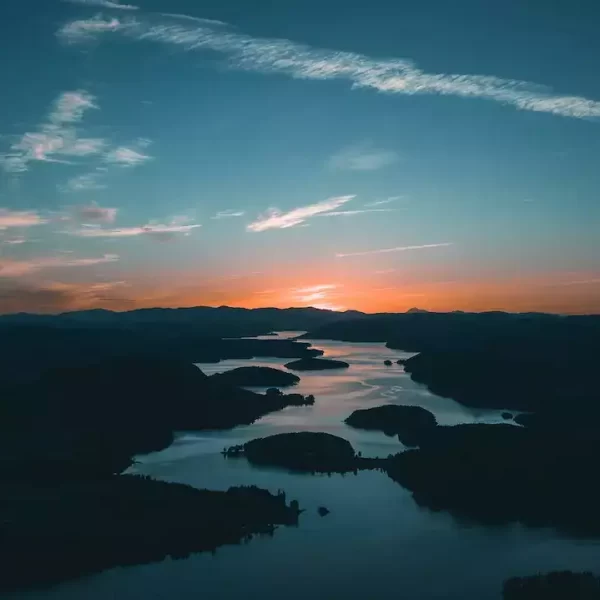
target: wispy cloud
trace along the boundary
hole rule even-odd
[[[0,163],[7,172],[20,173],[28,170],[29,162],[50,162],[69,163],[69,159],[85,157],[103,152],[107,144],[105,140],[100,138],[79,138],[75,124],[81,121],[88,110],[98,108],[92,95],[84,90],[62,93],[56,100],[45,122],[38,131],[25,133],[15,142],[11,146],[8,152],[0,155]]]
[[[293,301],[302,304],[309,304],[318,308],[325,308],[329,310],[336,310],[341,307],[336,307],[328,302],[326,302],[332,298],[332,292],[340,287],[336,284],[322,284],[303,288],[292,289],[290,295]]]
[[[149,140],[139,140],[134,147],[121,146],[114,149],[107,153],[105,157],[105,161],[106,163],[122,167],[129,168],[139,166],[153,159],[151,156],[144,154],[141,150],[149,145]]]
[[[338,287],[337,284],[322,284],[318,285],[302,288],[295,289],[294,291],[301,294],[314,293],[326,291],[335,289]]]
[[[69,192],[78,192],[95,191],[105,189],[106,185],[100,183],[101,173],[95,172],[81,175],[69,179],[65,185],[59,187],[62,191]]]
[[[314,204],[303,207],[299,207],[287,212],[283,212],[277,209],[273,208],[265,215],[260,216],[257,220],[247,226],[248,231],[257,232],[262,232],[271,229],[284,229],[293,227],[305,223],[308,219],[327,212],[336,210],[354,198],[354,195],[336,197]]]
[[[105,19],[98,15],[93,18],[73,21],[65,25],[57,34],[60,39],[67,43],[80,43],[92,39],[99,34],[118,31],[121,27],[121,23],[118,18]]]
[[[600,284],[600,278],[591,278],[593,279],[578,280],[563,282],[555,285],[566,286],[590,285]]]
[[[225,22],[218,20],[212,19],[200,18],[188,15],[177,13],[161,13],[161,16],[176,19],[188,21],[208,25],[229,26],[229,24]]]
[[[78,206],[72,207],[71,214],[73,219],[83,224],[109,224],[115,222],[118,211],[118,208],[107,208],[99,206],[96,204],[90,204],[88,205]]]
[[[58,126],[70,123],[75,123],[81,121],[86,111],[92,109],[97,109],[98,107],[95,102],[95,98],[85,90],[77,90],[79,91],[66,92],[59,96],[50,115],[49,120],[54,124]]]
[[[14,211],[7,209],[0,209],[0,230],[5,230],[9,228],[23,228],[40,225],[47,223],[47,219],[43,218],[37,211]]]
[[[163,241],[169,241],[181,235],[190,235],[192,231],[202,226],[198,224],[182,223],[180,219],[175,218],[168,224],[151,223],[141,226],[109,229],[98,226],[92,226],[84,227],[71,231],[65,231],[64,233],[75,236],[85,238],[128,238],[142,236],[148,236]]]
[[[3,245],[19,245],[23,244],[27,242],[27,239],[23,236],[10,236],[8,237],[0,237],[0,244]]]
[[[117,262],[120,256],[112,254],[106,254],[101,257],[89,258],[74,258],[66,254],[60,256],[35,258],[26,260],[16,260],[0,258],[0,277],[5,278],[12,278],[27,275],[46,269],[60,268],[81,267]]]
[[[403,198],[403,196],[394,196],[386,199],[375,201],[368,203],[365,204],[365,207],[375,207],[389,204],[397,201]]]
[[[8,151],[0,154],[0,164],[6,172],[21,173],[27,171],[31,162],[62,163],[71,164],[86,158],[95,157],[98,161],[95,172],[72,177],[65,185],[59,186],[59,190],[66,192],[81,192],[101,189],[107,187],[99,182],[103,173],[111,167],[136,167],[153,159],[142,151],[153,142],[145,138],[140,138],[132,144],[113,147],[105,138],[81,137],[78,126],[88,111],[99,108],[94,97],[84,89],[61,94],[55,101],[44,122],[37,131],[24,133],[12,142]]]
[[[481,98],[512,106],[521,110],[535,111],[576,118],[600,117],[600,102],[583,97],[559,94],[547,87],[522,81],[486,75],[430,73],[418,68],[413,61],[405,58],[379,59],[360,54],[317,48],[282,39],[252,37],[232,29],[204,22],[182,21],[159,23],[151,19],[130,18],[106,20],[100,17],[84,21],[74,21],[65,25],[57,34],[68,42],[78,42],[110,32],[117,32],[132,39],[152,41],[182,48],[187,51],[215,51],[227,57],[232,68],[248,71],[284,74],[297,79],[328,80],[347,80],[354,89],[371,89],[382,93],[408,95],[423,94],[447,95],[468,98]]]
[[[374,147],[369,144],[360,144],[346,148],[335,154],[328,161],[328,166],[333,169],[341,170],[362,171],[372,171],[381,169],[391,165],[399,160],[399,155],[392,151],[379,149]]]
[[[221,211],[210,218],[218,220],[223,219],[240,217],[245,215],[244,211],[230,209],[230,210]]]
[[[316,216],[323,217],[349,216],[351,216],[368,213],[391,212],[395,212],[395,209],[356,209],[358,210],[334,211],[330,212],[321,214]]]
[[[105,0],[62,0],[73,4],[77,4],[95,7],[100,7],[108,9],[133,10],[137,10],[140,8],[133,5],[121,4],[117,1]]]
[[[354,257],[389,253],[409,251],[445,247],[455,245],[452,243],[437,243],[435,244],[429,244],[413,246],[395,247],[391,248],[379,249],[367,251],[346,253],[337,253],[335,257],[339,258]]]

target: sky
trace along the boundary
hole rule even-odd
[[[1,0],[0,13],[0,312],[56,312],[102,308],[121,310],[158,306],[296,306],[388,312],[410,309],[540,311],[577,314],[600,311],[600,78],[598,74],[600,4],[595,0],[503,0],[369,0],[130,0]]]

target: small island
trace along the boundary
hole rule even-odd
[[[278,401],[281,405],[281,408],[292,407],[311,406],[315,404],[315,397],[312,395],[303,396],[302,394],[285,394],[277,388],[268,388],[265,393],[265,397],[268,403],[276,404]]]
[[[313,371],[333,369],[347,369],[350,365],[343,361],[329,359],[311,358],[303,358],[286,364],[285,368],[298,371]]]
[[[296,385],[301,379],[292,373],[269,367],[253,366],[247,367],[241,367],[211,376],[212,380],[231,385],[243,387],[283,387]]]
[[[366,459],[355,453],[354,449],[349,441],[334,435],[322,432],[297,432],[280,434],[253,440],[243,445],[224,449],[223,454],[227,457],[244,457],[252,464],[259,466],[270,466],[286,468],[292,471],[312,473],[338,473],[357,472],[358,470],[383,468],[386,460],[380,459]]]
[[[503,600],[597,600],[600,596],[600,578],[589,572],[581,573],[575,573],[567,571],[524,577],[517,577],[509,579],[503,585]]]
[[[400,441],[407,446],[417,446],[424,436],[428,435],[437,425],[436,417],[424,408],[417,406],[391,405],[384,405],[378,407],[354,411],[344,422],[354,428],[381,431],[388,436],[397,435]]]

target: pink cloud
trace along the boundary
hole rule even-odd
[[[347,196],[336,197],[314,204],[302,207],[299,207],[287,212],[283,212],[277,209],[272,209],[265,215],[260,216],[257,220],[247,226],[248,230],[254,232],[262,232],[271,229],[284,229],[289,228],[303,224],[309,219],[315,216],[324,214],[337,209],[353,199],[356,196],[351,195]]]
[[[28,170],[29,163],[36,162],[69,163],[69,158],[79,158],[101,153],[106,145],[106,141],[100,138],[79,138],[75,124],[81,121],[88,110],[98,108],[92,95],[83,90],[62,93],[55,101],[52,108],[44,124],[36,131],[24,133],[17,142],[12,144],[8,152],[0,155],[0,162],[6,172],[21,173]]]
[[[7,209],[0,209],[0,230],[4,230],[10,228],[24,228],[32,226],[41,225],[47,223],[47,220],[43,218],[35,211],[14,211]]]
[[[15,278],[34,273],[46,269],[60,268],[83,267],[116,262],[119,258],[118,255],[110,254],[106,254],[100,257],[86,258],[73,258],[68,255],[60,256],[34,258],[25,260],[17,260],[0,258],[0,278]]]
[[[107,163],[126,168],[129,168],[139,166],[153,159],[151,156],[142,153],[139,149],[123,146],[110,151],[106,154],[105,159]]]
[[[53,111],[50,116],[50,121],[57,125],[79,122],[83,117],[85,112],[90,109],[97,109],[95,102],[95,98],[85,90],[77,90],[63,93],[55,102]]]

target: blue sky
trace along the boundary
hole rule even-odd
[[[0,311],[212,304],[345,307],[367,310],[404,310],[415,304],[432,309],[590,311],[600,309],[600,170],[600,80],[597,76],[599,7],[594,2],[562,3],[423,0],[419,3],[375,0],[368,3],[328,1],[144,0],[130,4],[96,0],[5,0],[0,8],[0,65],[4,79],[0,102]]]

